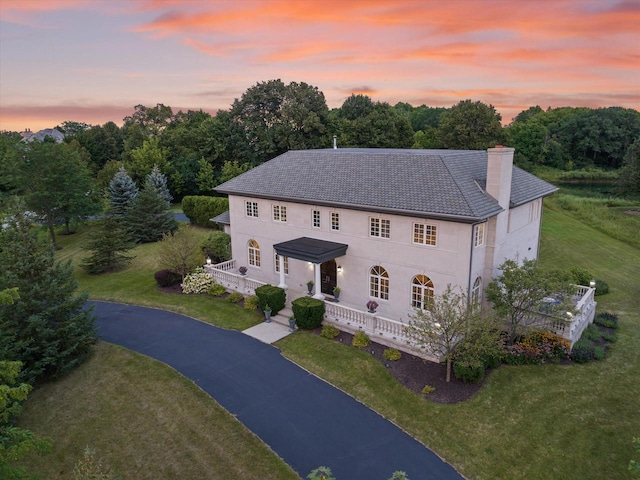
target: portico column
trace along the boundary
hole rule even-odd
[[[284,260],[284,256],[282,255],[278,255],[279,269],[279,276],[280,282],[278,286],[283,289],[287,289],[287,286],[285,282]]]
[[[321,291],[321,279],[320,264],[314,264],[314,274],[315,280],[314,280],[316,291],[312,298],[314,298],[322,300],[325,298]]]

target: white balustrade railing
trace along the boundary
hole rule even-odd
[[[232,259],[232,260],[227,261],[216,264],[211,267],[215,268],[217,270],[227,271],[231,271],[236,269],[235,264],[236,266],[236,261]]]
[[[352,333],[362,330],[377,342],[431,360],[435,359],[434,355],[412,345],[410,340],[405,334],[406,323],[382,317],[377,314],[360,310],[335,302],[326,302],[325,317],[326,322]],[[594,297],[595,288],[582,286],[576,286],[576,312],[571,319],[560,318],[540,313],[536,325],[545,328],[570,341],[572,345],[576,342],[586,327],[593,321],[596,303]],[[205,265],[205,270],[212,275],[215,281],[229,289],[243,293],[253,295],[256,289],[266,283],[235,273],[235,259],[214,265]]]

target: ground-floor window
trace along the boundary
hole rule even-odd
[[[389,276],[387,271],[382,266],[373,266],[370,271],[370,296],[384,300],[388,300],[389,296]]]
[[[257,241],[252,239],[248,243],[248,262],[250,266],[260,267],[261,263],[260,254],[260,247]]]
[[[274,251],[275,266],[275,270],[278,274],[280,271],[280,264],[279,260],[280,256],[275,252]],[[284,271],[285,275],[288,275],[289,271],[288,257],[283,257],[284,265]]]
[[[433,301],[434,293],[434,285],[430,278],[425,275],[416,275],[412,281],[412,286],[411,303],[414,308],[424,309],[427,304]]]

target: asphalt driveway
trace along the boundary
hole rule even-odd
[[[330,467],[338,480],[387,480],[395,470],[404,470],[412,480],[459,480],[463,477],[426,447],[362,404],[284,358],[276,348],[236,331],[224,330],[184,316],[162,310],[104,302],[94,302],[97,324],[102,339],[149,356],[169,365],[192,380],[260,438],[303,477],[321,464]]]

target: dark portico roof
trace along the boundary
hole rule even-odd
[[[273,246],[277,253],[282,256],[315,263],[321,263],[344,255],[349,245],[306,237],[302,237],[296,239],[276,244]]]
[[[368,149],[326,149],[315,150],[289,151],[217,187],[216,191],[227,194],[286,201],[430,218],[440,218],[471,223],[485,220],[503,210],[485,190],[488,155],[486,151]],[[514,166],[510,202],[512,207],[550,194],[557,190],[554,186]]]

